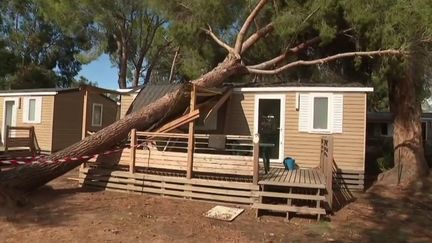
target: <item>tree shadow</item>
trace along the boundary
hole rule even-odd
[[[64,185],[57,186],[44,186],[24,196],[25,198],[25,204],[20,206],[9,202],[4,203],[0,209],[0,221],[1,221],[13,224],[19,227],[29,227],[33,225],[52,227],[59,227],[68,225],[83,213],[89,212],[97,207],[105,207],[103,206],[96,206],[88,207],[87,203],[83,203],[82,197],[87,198],[90,203],[92,194],[97,190],[86,188],[81,188],[70,184],[68,185],[63,182]],[[79,199],[74,196],[78,195],[84,193],[88,194],[84,196],[80,195]]]
[[[428,177],[423,183],[418,182],[409,189],[403,189],[378,185],[374,186],[360,199],[361,203],[356,203],[351,209],[354,214],[351,217],[345,224],[339,226],[346,231],[348,227],[357,231],[362,241],[369,242],[429,242],[432,238],[432,233],[429,228],[432,223],[432,177]]]

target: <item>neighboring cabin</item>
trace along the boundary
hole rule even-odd
[[[368,112],[367,117],[367,138],[371,141],[375,140],[382,141],[381,139],[392,138],[393,134],[393,125],[394,115],[389,112]],[[422,127],[422,135],[424,143],[427,143],[432,140],[432,113],[423,113],[421,117]]]
[[[393,125],[394,115],[389,112],[368,112],[367,117],[367,164],[370,166],[371,172],[376,172],[376,165],[377,158],[384,156],[389,153],[393,153]],[[422,129],[422,136],[425,150],[425,154],[428,161],[431,161],[432,155],[432,113],[428,112],[424,112],[421,117]]]
[[[270,150],[271,164],[276,167],[280,167],[284,158],[293,157],[300,168],[313,168],[318,166],[320,158],[320,142],[323,135],[334,135],[334,157],[339,173],[345,173],[354,174],[350,183],[354,184],[353,188],[362,189],[365,169],[365,156],[367,93],[372,92],[374,88],[362,87],[355,85],[347,86],[327,85],[301,86],[297,83],[270,87],[239,87],[233,88],[233,92],[229,100],[214,115],[201,125],[198,119],[196,131],[201,130],[200,133],[211,133],[235,135],[249,135],[260,133],[262,141],[275,145]],[[146,104],[172,90],[174,85],[147,85],[142,92],[152,96],[143,95]],[[121,116],[125,115],[137,94],[139,90],[129,90],[122,95],[121,104]]]
[[[72,144],[81,140],[82,136],[83,110],[84,96],[87,86],[77,88],[58,88],[38,89],[16,90],[6,90],[0,91],[0,110],[1,132],[1,142],[4,142],[5,126],[34,126],[37,142],[42,152],[51,153],[62,149]],[[114,122],[117,118],[117,103],[113,100],[101,93],[107,90],[92,87],[91,90],[99,90],[99,93],[89,92],[87,106],[87,131],[97,131],[106,126]]]

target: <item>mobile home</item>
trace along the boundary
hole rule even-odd
[[[49,153],[60,150],[82,139],[83,113],[86,90],[95,90],[98,88],[83,86],[79,88],[57,88],[37,89],[15,90],[4,90],[0,91],[0,106],[1,140],[3,144],[5,140],[6,126],[17,127],[34,127],[35,136],[39,147],[42,152]],[[117,119],[117,103],[103,94],[100,88],[100,92],[88,92],[86,123],[87,131],[97,131],[113,122]]]
[[[131,130],[129,140],[131,145],[115,155],[101,156],[80,169],[81,184],[115,190],[125,190],[140,193],[150,193],[177,197],[233,203],[248,204],[257,209],[257,213],[267,210],[291,213],[303,213],[323,215],[337,197],[332,188],[364,189],[367,94],[374,89],[352,85],[318,85],[282,84],[277,86],[255,87],[223,87],[217,90],[211,90],[192,85],[190,106],[170,120],[166,120],[145,131]],[[175,89],[174,85],[148,85],[138,92],[132,89],[122,95],[121,105],[125,115],[147,105]],[[288,157],[297,164],[295,168],[287,168],[284,164]],[[261,168],[270,159],[270,171]]]

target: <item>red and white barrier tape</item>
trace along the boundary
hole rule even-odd
[[[60,162],[60,163],[72,161],[76,161],[84,159],[90,159],[99,155],[109,155],[121,151],[125,148],[130,148],[130,146],[125,147],[112,150],[104,151],[106,152],[90,155],[86,155],[78,157],[73,157],[65,158],[54,160],[38,160],[47,156],[37,156],[21,157],[21,159],[17,159],[20,157],[18,157],[14,159],[2,160],[0,161],[0,165],[21,165],[32,164],[51,163],[55,163]],[[141,146],[145,146],[142,144],[138,144],[138,145],[133,146],[137,148]],[[27,160],[22,160],[25,159]]]

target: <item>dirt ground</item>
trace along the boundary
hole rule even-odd
[[[232,222],[219,221],[202,217],[203,213],[212,208],[215,204],[145,195],[134,195],[123,193],[103,191],[96,191],[78,187],[76,182],[67,178],[76,176],[77,172],[73,171],[28,196],[29,204],[21,208],[2,208],[0,216],[0,242],[181,242],[352,242],[432,242],[432,179],[413,192],[375,188],[371,192],[360,194],[357,199],[325,220],[318,222],[314,219],[294,218],[289,222],[285,222],[283,217],[267,216],[256,219],[254,210],[248,209]]]

